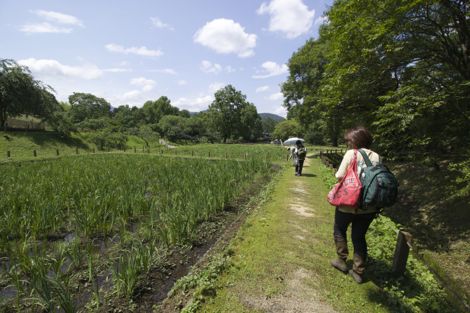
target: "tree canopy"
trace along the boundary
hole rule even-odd
[[[223,88],[218,90],[215,94],[215,99],[209,107],[209,113],[210,119],[214,128],[220,135],[224,143],[229,139],[236,139],[241,138],[245,140],[253,140],[260,136],[262,132],[262,125],[260,116],[258,114],[255,106],[247,101],[245,96],[241,91],[237,90],[231,85],[228,85]]]
[[[367,0],[340,0],[335,2],[327,13],[329,22],[321,27],[319,38],[310,40],[292,55],[288,63],[290,74],[282,88],[289,117],[297,120],[310,131],[322,136],[324,140],[336,145],[341,139],[343,130],[356,125],[368,126],[376,136],[376,143],[383,153],[394,155],[404,152],[429,153],[450,153],[470,148],[468,137],[470,130],[470,26],[468,1],[458,0],[426,1],[388,0],[381,1]]]
[[[0,59],[0,129],[5,129],[7,118],[23,114],[35,116],[40,118],[47,119],[52,116],[54,111],[58,109],[59,105],[55,97],[52,93],[52,88],[33,78],[30,72],[26,67],[20,66],[12,60],[4,59]]]

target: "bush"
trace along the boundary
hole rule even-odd
[[[90,140],[96,145],[99,150],[116,149],[123,149],[127,148],[126,144],[127,140],[127,136],[121,133],[113,132],[102,131],[91,134]]]

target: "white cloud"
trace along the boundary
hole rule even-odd
[[[256,12],[260,15],[266,14],[270,14],[269,31],[283,33],[288,38],[292,39],[304,34],[308,33],[312,25],[315,13],[315,10],[310,10],[303,2],[303,0],[273,0],[268,4],[263,2]]]
[[[317,18],[316,17],[314,24],[314,25],[319,26],[317,25],[327,24],[329,23],[329,19],[328,16],[321,16]]]
[[[175,29],[172,26],[163,22],[157,17],[151,17],[151,19],[152,25],[159,29],[167,29],[172,31]]]
[[[271,61],[267,61],[262,64],[263,69],[260,74],[251,76],[256,79],[261,79],[276,76],[282,75],[288,72],[288,68],[286,64],[284,64],[280,65],[276,63]]]
[[[259,93],[264,92],[268,90],[269,90],[269,86],[265,85],[263,86],[259,86],[261,87],[256,88],[256,93]]]
[[[205,73],[212,73],[217,74],[221,72],[222,71],[222,67],[220,64],[209,62],[211,61],[204,60],[201,62],[200,69]]]
[[[142,91],[138,90],[132,90],[130,91],[125,93],[120,97],[120,101],[124,101],[135,100],[139,99],[142,93]]]
[[[21,32],[30,33],[71,33],[73,29],[69,28],[58,27],[45,22],[41,23],[33,24],[27,24],[22,26],[20,29]]]
[[[74,27],[83,27],[83,23],[79,19],[74,16],[52,11],[37,10],[32,12],[44,20],[46,20],[38,23],[27,24],[20,27],[20,31],[27,33],[71,33],[73,30],[73,28],[67,27],[63,27],[60,25],[66,25]]]
[[[278,101],[282,99],[283,99],[283,94],[280,92],[272,94],[268,97],[269,100],[274,101]]]
[[[214,93],[220,89],[226,86],[226,84],[221,82],[215,82],[209,85],[209,91],[213,93]]]
[[[21,65],[27,66],[32,72],[39,75],[50,76],[62,76],[85,79],[95,79],[100,77],[104,72],[95,65],[87,64],[80,66],[72,66],[61,64],[59,61],[51,59],[40,59],[30,58],[28,59],[19,60],[18,63]]]
[[[285,107],[281,106],[276,109],[275,108],[274,114],[281,115],[279,116],[286,117],[287,115],[287,111]]]
[[[103,70],[104,72],[117,73],[131,72],[132,71],[131,69],[123,68],[108,68]]]
[[[227,73],[231,73],[236,72],[236,69],[232,67],[229,65],[227,67],[226,65],[224,69]]]
[[[177,83],[178,85],[183,86],[187,85],[187,81],[185,80],[179,80]]]
[[[142,56],[146,56],[155,57],[162,56],[163,52],[159,50],[151,50],[145,47],[146,46],[138,47],[131,47],[127,48],[117,44],[107,44],[105,47],[108,51],[117,53],[128,54],[134,54]]]
[[[254,53],[253,49],[256,45],[257,36],[254,34],[250,34],[246,33],[244,28],[233,20],[220,18],[221,19],[215,19],[207,23],[195,33],[193,38],[195,42],[207,47],[221,54],[236,54],[240,57],[249,57],[255,54]]]
[[[177,75],[177,73],[174,69],[168,68],[163,69],[155,70],[155,72],[167,74],[172,75]]]
[[[143,78],[145,77],[137,77],[139,78],[135,78],[131,79],[130,84],[136,86],[141,87],[142,89],[142,91],[149,91],[153,89],[156,83],[154,80]]]
[[[70,25],[83,27],[83,24],[81,20],[74,16],[58,12],[41,10],[36,10],[38,11],[34,11],[35,14],[43,18],[48,21],[56,23]]]
[[[207,109],[207,108],[212,102],[214,100],[213,95],[198,95],[200,96],[190,98],[182,97],[178,98],[177,100],[173,102],[173,104],[181,109],[186,109],[190,111],[199,111]]]

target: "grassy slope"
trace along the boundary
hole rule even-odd
[[[298,295],[297,301],[311,301],[312,297],[316,298],[315,303],[327,311],[328,305],[341,312],[386,312],[390,310],[371,296],[381,292],[374,283],[368,283],[358,286],[348,277],[331,268],[328,261],[335,256],[332,240],[333,209],[324,201],[327,190],[322,180],[323,173],[319,173],[319,160],[313,159],[310,167],[305,168],[305,173],[314,177],[304,176],[300,178],[294,177],[290,168],[284,173],[274,191],[272,199],[249,218],[229,248],[234,252],[233,265],[217,284],[223,288],[217,292],[217,297],[209,301],[199,312],[252,312],[263,311],[267,307],[256,306],[256,299],[277,299],[284,294],[290,292],[287,281],[300,269],[308,275],[302,280],[303,287]],[[303,218],[288,208],[290,204],[297,200],[291,188],[297,188],[294,180],[301,181],[307,193],[302,194],[303,202],[310,205],[310,209],[315,214],[314,218]]]
[[[400,200],[394,207],[386,210],[386,214],[409,229],[415,237],[415,246],[419,247],[419,252],[430,266],[441,278],[449,289],[457,294],[455,301],[463,303],[470,307],[470,197],[453,195],[452,187],[455,183],[455,173],[450,171],[447,163],[443,162],[439,169],[421,164],[412,163],[396,165],[392,168],[400,182]]]
[[[96,146],[88,140],[88,134],[73,134],[70,138],[65,138],[53,132],[33,132],[11,131],[5,132],[0,130],[0,162],[7,160],[7,151],[10,151],[10,160],[23,160],[34,159],[33,150],[37,151],[37,158],[56,157],[56,149],[59,149],[60,155],[66,155],[75,154],[77,148],[79,153],[91,152]],[[128,136],[128,140],[127,144],[128,148],[136,147],[140,152],[145,143],[144,140],[135,136]]]

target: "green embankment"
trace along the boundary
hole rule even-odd
[[[365,284],[357,285],[349,276],[338,272],[330,266],[329,261],[336,256],[332,239],[332,227],[334,211],[325,198],[332,175],[331,171],[322,165],[318,159],[309,159],[303,177],[294,177],[292,168],[287,168],[272,188],[269,199],[252,213],[224,253],[214,256],[208,267],[194,273],[178,284],[173,294],[178,294],[178,289],[194,291],[192,300],[186,305],[185,312],[252,312],[281,311],[294,308],[302,312],[457,312],[447,301],[443,290],[434,277],[422,263],[410,255],[406,275],[396,278],[390,273],[397,226],[384,216],[375,220],[368,234],[370,260]]]
[[[70,155],[78,153],[80,154],[87,153],[98,150],[95,144],[91,142],[89,134],[85,133],[74,133],[68,138],[54,132],[42,131],[27,132],[25,131],[7,131],[9,132],[0,131],[0,162],[10,160],[24,160],[44,158],[57,157],[57,149],[60,155]],[[146,143],[143,139],[135,136],[127,136],[127,148],[132,150],[135,146],[141,152]],[[153,146],[158,145],[153,142]],[[33,154],[36,150],[36,156]],[[8,151],[10,156],[8,159]]]

